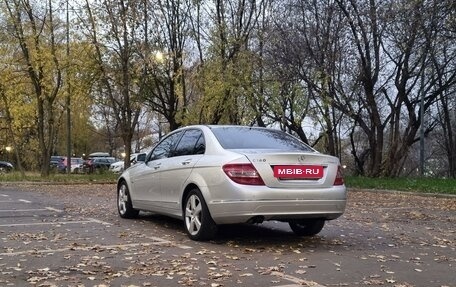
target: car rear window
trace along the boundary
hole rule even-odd
[[[212,130],[217,139],[224,149],[272,149],[277,150],[300,151],[314,151],[313,149],[296,138],[282,131],[270,129],[253,127],[213,127]]]

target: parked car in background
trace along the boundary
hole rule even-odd
[[[90,159],[85,162],[85,170],[89,172],[89,173],[94,172],[98,172],[105,171],[109,170],[111,164],[117,161],[114,157],[96,157],[91,159]]]
[[[99,168],[108,170],[110,165],[115,162],[116,162],[116,159],[113,157],[105,157],[101,158],[95,158],[92,160],[92,164],[95,169]]]
[[[84,160],[81,158],[72,157],[71,160],[71,173],[82,173],[83,171],[83,166]],[[59,172],[65,173],[67,168],[67,158],[63,158],[63,160],[58,164],[57,168]]]
[[[109,153],[105,152],[96,152],[89,154],[87,160],[84,161],[84,164],[83,169],[85,173],[91,173],[95,171],[95,167],[93,163],[93,160],[97,158],[112,158]]]
[[[111,157],[111,155],[109,153],[105,152],[95,152],[90,154],[89,153],[88,158],[106,157]]]
[[[50,161],[50,165],[51,169],[56,168],[58,168],[59,164],[63,161],[65,157],[63,156],[51,156]]]
[[[0,173],[6,173],[11,172],[14,168],[13,164],[9,162],[5,161],[0,161]]]
[[[279,130],[241,126],[201,126],[184,127],[174,131],[161,140],[148,155],[144,163],[139,163],[124,171],[117,181],[117,207],[119,215],[124,218],[135,218],[141,210],[167,215],[183,220],[186,233],[192,240],[206,240],[215,236],[218,224],[253,223],[260,223],[266,220],[277,220],[287,222],[293,231],[299,236],[311,236],[321,232],[326,220],[336,219],[343,214],[346,204],[346,189],[342,175],[338,158],[320,153],[289,134]]]
[[[130,156],[130,164],[131,166],[137,163],[138,162],[144,162],[147,154],[145,153],[135,153]],[[118,161],[111,164],[109,169],[110,171],[115,173],[119,173],[123,172],[124,168],[124,160],[120,160],[122,161]]]

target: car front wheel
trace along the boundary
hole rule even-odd
[[[119,184],[118,188],[117,197],[117,202],[118,212],[121,218],[134,218],[138,216],[139,212],[139,210],[133,208],[129,191],[127,184],[123,181],[123,182]]]
[[[191,239],[199,241],[212,239],[216,235],[217,227],[210,214],[208,208],[200,191],[196,189],[191,190],[185,199],[184,204],[184,216],[185,228],[186,232]]]
[[[296,235],[303,236],[312,236],[318,234],[323,228],[325,223],[325,219],[304,219],[300,220],[294,220],[289,222],[289,224],[291,228]]]

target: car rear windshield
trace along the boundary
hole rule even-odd
[[[226,149],[268,149],[294,151],[304,151],[309,152],[314,150],[296,138],[282,131],[264,128],[244,127],[213,127],[212,130],[222,147]]]

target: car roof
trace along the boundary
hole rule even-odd
[[[226,124],[228,125],[190,125],[182,127],[176,130],[182,130],[194,128],[207,128],[211,129],[216,128],[237,128],[256,129],[270,129],[274,130],[274,128],[263,127],[257,126],[239,125],[230,125]]]
[[[99,157],[110,157],[110,154],[106,152],[96,152],[89,154],[88,158],[89,157],[94,157],[92,158]]]

